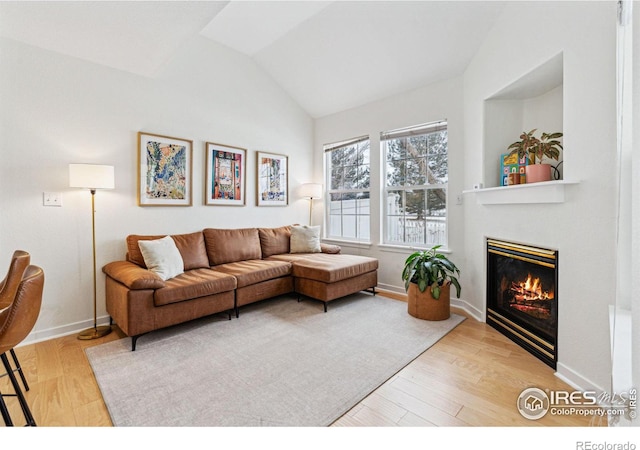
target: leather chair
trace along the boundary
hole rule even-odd
[[[13,301],[25,270],[30,265],[30,254],[22,250],[16,250],[13,254],[7,274],[4,279],[0,282],[0,311],[8,307]],[[28,392],[29,388],[27,381],[23,372],[15,351],[11,348],[10,353],[16,367],[14,371],[18,371],[24,387]]]
[[[17,397],[28,426],[37,426],[10,364],[6,353],[15,347],[25,339],[32,330],[40,313],[44,283],[44,271],[39,267],[31,264],[24,272],[13,301],[8,307],[0,312],[0,357],[9,377],[15,393],[11,394],[0,394],[0,411],[7,426],[13,426],[13,423],[3,397]]]
[[[13,254],[9,268],[6,276],[0,283],[0,310],[1,310],[9,306],[14,300],[15,294],[22,279],[22,275],[30,263],[30,255],[28,252],[20,250],[15,250]]]

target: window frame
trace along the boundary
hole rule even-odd
[[[324,237],[328,239],[356,243],[370,242],[371,238],[371,143],[370,136],[366,135],[346,140],[324,145],[325,195],[324,205],[325,209],[325,224]],[[358,145],[365,142],[369,142],[367,165],[368,171],[368,187],[364,188],[332,189],[332,152],[344,149],[351,146]],[[341,229],[340,235],[331,234],[332,228],[332,215],[331,202],[332,194],[360,194],[362,193],[368,194],[369,205],[367,214],[359,214],[356,209],[356,214],[346,214],[349,216],[355,216],[355,237],[344,236],[344,219],[345,215],[342,210],[339,215],[341,221],[340,225]],[[367,235],[363,238],[360,233],[359,220],[363,216],[368,217],[368,224]],[[356,171],[361,166],[356,163]]]
[[[388,131],[380,133],[380,145],[381,157],[380,161],[381,187],[381,244],[387,246],[395,246],[405,248],[429,248],[435,245],[440,245],[445,248],[448,246],[449,229],[449,195],[448,191],[449,181],[449,165],[448,122],[445,118],[437,121]],[[394,139],[416,137],[441,131],[447,131],[447,146],[446,150],[447,162],[446,181],[439,183],[429,183],[427,171],[423,174],[425,184],[408,185],[404,179],[401,185],[388,185],[388,141]],[[438,216],[425,216],[424,238],[422,242],[411,242],[407,240],[406,228],[403,232],[402,240],[391,240],[389,219],[395,215],[390,215],[388,198],[391,192],[398,192],[403,196],[401,205],[406,205],[406,194],[411,191],[420,191],[424,192],[425,197],[435,190],[442,190],[444,194],[444,209],[442,238],[430,243],[427,225],[430,217],[435,220]],[[406,217],[407,213],[403,210],[403,214],[396,217]],[[429,151],[427,147],[425,151],[425,159]],[[406,156],[402,159],[406,162],[410,159]],[[425,209],[429,207],[425,198]]]

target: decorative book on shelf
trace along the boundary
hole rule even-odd
[[[518,154],[502,154],[500,157],[501,171],[500,169],[501,178],[500,185],[505,186],[509,185],[508,178],[509,180],[509,174],[518,174],[520,175],[518,184],[522,184],[526,183],[526,179],[525,168],[528,163],[528,158],[524,156],[518,160]]]

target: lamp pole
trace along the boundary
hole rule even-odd
[[[109,334],[112,330],[110,325],[106,326],[97,326],[97,274],[96,251],[95,201],[96,189],[114,189],[115,185],[114,174],[114,167],[109,165],[85,164],[69,164],[69,186],[78,188],[89,189],[91,196],[92,232],[92,252],[93,284],[93,306],[94,310],[93,321],[93,327],[83,331],[78,335],[78,339],[85,340],[96,339]]]
[[[312,197],[310,197],[310,205],[309,222],[309,226],[313,225],[312,224],[312,220],[313,202],[314,198]]]
[[[96,250],[95,227],[95,195],[96,191],[95,187],[90,189],[91,195],[92,225],[92,243],[93,265],[93,295],[94,317],[94,324],[93,328],[87,329],[78,335],[78,339],[83,340],[88,340],[100,338],[108,334],[112,331],[111,326],[107,325],[98,327],[97,322],[97,277]]]

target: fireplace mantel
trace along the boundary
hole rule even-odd
[[[478,204],[488,205],[495,204],[524,204],[547,203],[563,203],[565,200],[565,186],[578,184],[578,181],[556,180],[552,181],[517,185],[468,190],[463,191],[463,194],[475,194],[476,200]]]

